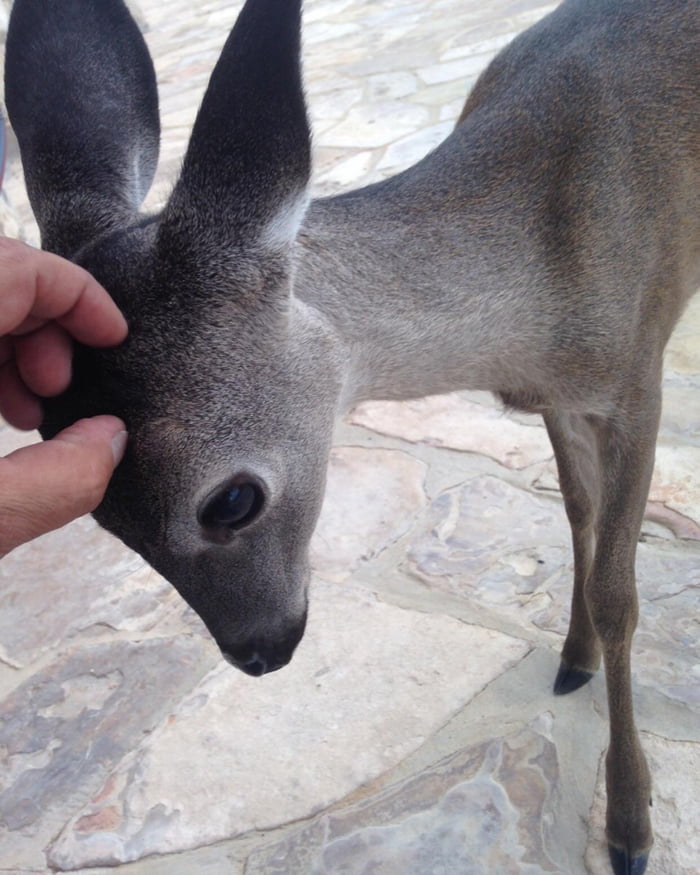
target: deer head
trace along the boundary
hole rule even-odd
[[[122,0],[15,0],[7,42],[6,97],[10,118],[19,140],[30,199],[41,230],[43,247],[83,264],[107,288],[127,317],[131,331],[125,344],[110,351],[76,348],[73,384],[65,394],[47,402],[42,434],[46,439],[80,417],[109,412],[124,418],[130,433],[129,448],[95,517],[168,578],[204,621],[228,660],[255,676],[286,665],[305,628],[308,548],[322,500],[327,460],[341,382],[338,347],[328,322],[293,295],[295,242],[308,200],[310,137],[299,69],[301,0],[247,0],[216,65],[195,124],[179,179],[163,211],[154,216],[138,214],[157,165],[159,128],[156,80],[145,42]]]

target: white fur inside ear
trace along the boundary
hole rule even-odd
[[[296,238],[310,201],[308,192],[304,189],[289,198],[272,218],[264,227],[259,238],[259,245],[266,250],[280,251],[292,244]]]

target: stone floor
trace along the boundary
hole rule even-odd
[[[338,429],[325,507],[313,545],[314,577],[309,630],[292,664],[282,672],[252,680],[224,665],[201,625],[170,587],[139,559],[85,518],[18,550],[0,563],[0,873],[121,871],[141,875],[358,875],[607,874],[602,831],[604,796],[601,767],[606,743],[606,694],[600,677],[571,697],[555,698],[550,693],[568,613],[572,561],[551,451],[541,422],[524,416],[506,418],[485,395],[465,393],[402,404],[366,404]],[[315,130],[316,192],[327,193],[386,176],[420,157],[447,135],[476,76],[496,51],[553,5],[524,0],[306,0],[305,51],[308,94]],[[697,875],[700,871],[700,679],[697,605],[700,577],[700,304],[695,299],[668,348],[664,411],[654,481],[639,553],[640,625],[634,644],[634,688],[639,723],[654,777],[655,844],[649,875]],[[129,0],[157,61],[164,125],[162,166],[150,203],[161,201],[173,179],[208,74],[241,2],[227,0]],[[15,154],[11,154],[2,206],[5,233],[36,241]],[[0,448],[4,453],[32,438],[2,427]]]

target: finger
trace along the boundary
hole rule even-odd
[[[68,386],[71,378],[72,345],[69,335],[57,323],[48,323],[37,331],[23,337],[15,339],[15,358],[17,369],[21,378],[29,390],[38,396],[49,397],[62,393]]]
[[[53,440],[20,449],[0,460],[0,556],[20,544],[63,525],[75,518],[94,509],[101,501],[110,478],[123,453],[126,441],[125,425],[118,419],[107,415],[80,421],[57,435]]]
[[[43,412],[40,401],[26,386],[19,375],[14,360],[10,361],[0,367],[0,412],[5,420],[11,425],[21,430],[31,430],[39,427],[43,418]]]
[[[0,279],[2,286],[2,296],[0,306],[0,334],[6,334],[22,326],[36,328],[37,321],[26,323],[28,317],[34,320],[58,320],[78,341],[95,346],[107,346],[120,343],[127,335],[127,326],[124,318],[106,291],[87,271],[53,254],[34,249],[18,241],[0,237]]]

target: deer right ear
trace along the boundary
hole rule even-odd
[[[122,0],[15,0],[9,24],[6,49],[5,90],[9,118],[18,138],[30,200],[41,231],[43,247],[69,257],[83,245],[132,221],[152,182],[158,158],[159,128],[157,89],[153,65],[141,33]]]
[[[301,0],[247,0],[229,37],[211,77],[191,137],[180,178],[163,215],[159,232],[160,242],[171,252],[187,253],[196,260],[200,245],[228,250],[233,246],[255,243],[275,248],[294,238],[304,213],[311,162],[311,147],[300,65]]]

